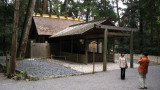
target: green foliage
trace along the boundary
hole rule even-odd
[[[116,39],[116,43],[117,47],[115,49],[117,53],[121,53],[122,52],[126,53],[130,53],[129,50],[129,38],[127,38],[121,37],[123,38],[118,38]]]
[[[23,76],[26,80],[28,77],[28,73],[26,71],[23,73]]]
[[[158,51],[157,47],[146,47],[148,48],[144,48],[144,52],[147,52],[151,55],[158,55]]]
[[[125,9],[125,13],[123,15],[121,19],[121,25],[119,26],[122,26],[134,28],[138,28],[139,30],[139,32],[134,33],[134,53],[138,53],[147,52],[152,55],[158,55],[158,48],[160,48],[159,43],[158,45],[160,38],[160,28],[158,28],[159,20],[157,20],[160,16],[160,1],[158,0],[126,0],[124,0],[128,2],[123,3],[126,5],[127,5],[127,9]],[[118,41],[120,42],[119,45],[120,45],[124,44],[124,41]],[[129,42],[128,44],[125,44],[124,48],[127,46],[128,46]],[[123,49],[119,49],[122,50],[124,50]],[[129,52],[128,50],[127,52]]]
[[[160,25],[160,19],[158,19],[157,22],[158,25]]]
[[[4,2],[6,1],[1,1],[0,4],[0,13],[1,11],[0,18],[0,22],[1,20],[0,25],[0,46],[1,44],[0,50],[5,51],[9,51],[11,46],[11,39],[13,20],[13,15],[14,7],[12,3]]]
[[[95,2],[97,3],[96,10],[94,10],[95,14],[96,18],[95,16],[96,19],[105,18],[110,18],[112,20],[116,20],[116,15],[114,11],[113,10],[113,6],[111,6],[110,2],[107,0],[103,0],[100,2]]]
[[[160,0],[122,0],[127,7],[124,11],[123,15],[120,19],[120,26],[127,27],[136,28],[140,29],[141,32],[134,33],[134,53],[141,53],[145,51],[149,52],[149,54],[152,54],[157,55],[158,51],[160,47]],[[113,8],[115,7],[110,4],[110,0],[84,0],[86,1],[78,0],[69,0],[68,9],[68,16],[70,16],[81,17],[86,18],[88,14],[89,17],[94,17],[94,19],[107,18],[108,18],[112,21],[116,21],[117,19],[116,13],[114,12]],[[0,50],[4,50],[3,51],[12,49],[11,48],[11,40],[13,25],[14,5],[14,0],[11,1],[13,2],[5,2],[5,0],[0,0],[0,12],[2,12],[0,15],[0,43],[1,45]],[[59,0],[48,0],[49,2],[49,12],[50,14],[61,15],[65,15],[65,2],[63,2]],[[18,34],[18,38],[21,38],[20,37],[25,19],[25,12],[27,11],[28,3],[29,0],[20,0],[20,9]],[[118,46],[116,49],[117,52],[122,52],[129,53],[129,38],[119,38],[115,41]],[[36,12],[41,13],[42,13],[42,0],[40,0],[40,8],[38,8]],[[111,45],[108,45],[108,48],[111,48]],[[144,44],[139,44],[142,42]],[[142,51],[140,50],[142,47]],[[112,41],[108,41],[111,42],[112,44]],[[142,22],[142,24],[139,23]]]
[[[110,18],[111,20],[115,20],[116,16],[115,11],[114,13],[113,8],[108,0],[96,1],[98,0],[86,0],[83,2],[73,0],[69,0],[68,11],[69,9],[68,16],[73,16],[74,13],[75,17],[81,17],[86,18],[87,13],[89,13],[89,17],[94,17],[94,19],[106,18]],[[61,7],[61,15],[65,15],[65,2],[64,2]]]
[[[14,1],[10,2],[11,3],[2,0],[1,2],[0,0],[0,12],[3,12],[0,15],[0,28],[1,26],[0,31],[0,43],[2,46],[1,45],[0,50],[5,51],[9,51],[11,50],[12,36],[13,26],[14,10]],[[20,9],[19,7],[20,10],[19,17],[20,15],[19,20],[18,37],[18,39],[21,33],[21,29],[22,31],[25,15],[26,9],[27,11],[28,0],[20,0],[20,7],[19,5]]]
[[[49,0],[50,5],[48,6],[52,7],[52,10],[49,11],[51,11],[50,14],[60,15],[60,10],[62,6],[62,2],[59,0]],[[50,7],[50,9],[51,9],[51,8]]]

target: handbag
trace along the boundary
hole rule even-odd
[[[128,65],[126,64],[125,68],[128,68]]]

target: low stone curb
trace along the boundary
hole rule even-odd
[[[29,80],[32,81],[42,80],[51,79],[60,78],[74,76],[78,76],[82,75],[93,74],[92,72],[88,73],[80,73],[76,74],[78,73],[74,74],[62,75],[51,76],[41,77],[36,77],[31,75],[27,75],[29,76]]]

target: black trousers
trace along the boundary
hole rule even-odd
[[[121,68],[121,79],[124,80],[125,78],[125,68]]]

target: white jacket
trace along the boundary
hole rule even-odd
[[[127,59],[124,57],[120,57],[119,60],[119,64],[121,68],[126,68],[127,64]]]

